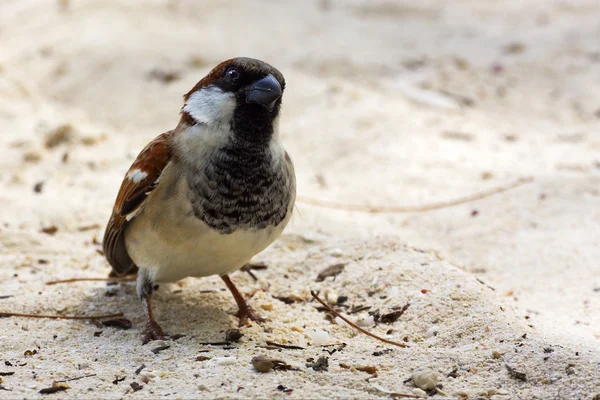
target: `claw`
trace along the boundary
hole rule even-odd
[[[250,321],[258,322],[259,323],[267,320],[259,314],[252,308],[248,306],[244,308],[240,308],[236,314],[239,319],[239,326],[246,326],[251,325]]]
[[[161,327],[157,323],[153,323],[148,322],[147,327],[147,331],[143,339],[143,344],[145,345],[151,341],[158,340],[167,340],[171,338],[164,333]]]

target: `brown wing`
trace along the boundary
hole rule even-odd
[[[137,268],[128,254],[125,245],[125,229],[128,223],[140,210],[146,198],[157,185],[163,170],[171,158],[170,138],[174,131],[169,131],[158,136],[145,147],[138,156],[128,171],[122,183],[109,221],[106,228],[103,241],[104,255],[113,269],[111,275],[123,275]]]

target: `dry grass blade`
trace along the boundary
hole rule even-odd
[[[343,316],[332,308],[326,303],[312,290],[310,293],[312,297],[316,300],[330,312],[344,321],[352,327],[357,330],[366,335],[386,343],[400,347],[404,348],[408,347],[407,345],[386,339],[369,332],[358,326]]]
[[[80,320],[93,320],[110,318],[121,317],[125,314],[122,313],[112,314],[92,316],[76,316],[54,315],[34,314],[18,313],[0,312],[0,318],[7,317],[16,317],[48,319],[57,319]]]
[[[445,202],[433,203],[420,206],[373,206],[354,204],[348,204],[322,200],[301,196],[297,197],[297,201],[315,206],[326,208],[353,211],[357,211],[373,213],[399,213],[422,212],[444,208],[475,201],[481,199],[516,188],[525,184],[533,182],[533,177],[525,177],[511,184],[495,188],[465,197]]]

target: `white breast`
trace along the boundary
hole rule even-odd
[[[169,163],[161,175],[161,182],[146,200],[142,210],[129,224],[125,233],[126,248],[131,258],[139,267],[147,270],[151,278],[158,283],[173,282],[189,276],[199,277],[233,272],[243,266],[255,255],[264,249],[279,237],[291,217],[293,198],[287,217],[277,226],[259,230],[238,230],[228,234],[222,234],[213,230],[194,215],[187,196],[187,185],[177,164]]]

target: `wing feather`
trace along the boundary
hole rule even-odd
[[[171,158],[171,137],[174,131],[169,131],[158,136],[143,149],[129,169],[120,187],[111,216],[106,228],[103,243],[104,255],[113,269],[112,275],[123,275],[137,268],[126,250],[124,233],[128,222],[140,212],[147,197],[157,185],[163,170]]]

